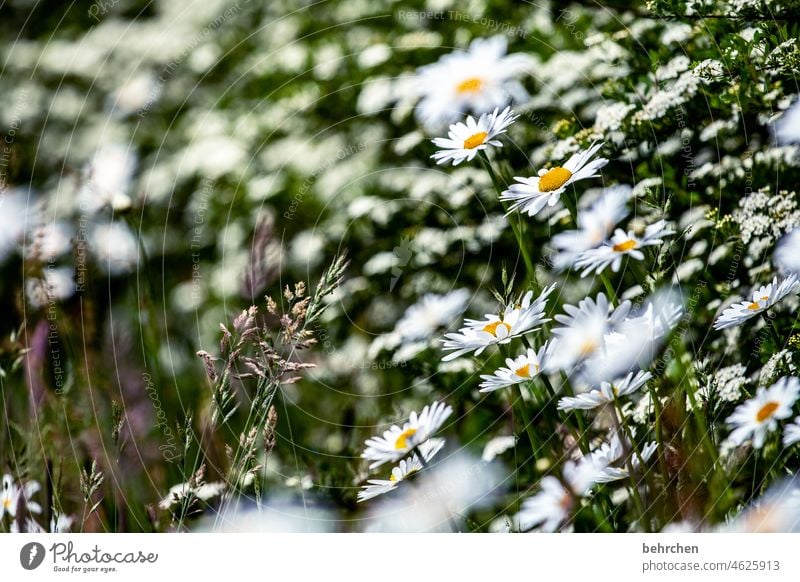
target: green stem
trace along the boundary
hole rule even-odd
[[[522,230],[523,225],[521,216],[519,216],[519,225],[509,216],[508,218],[519,247],[526,269],[528,277],[528,281],[535,293],[541,292],[541,287],[538,282],[535,267],[524,241]],[[499,198],[506,189],[506,185],[498,176],[485,153],[486,152],[480,152],[478,157],[489,175]],[[508,208],[503,204],[504,209],[508,217]]]

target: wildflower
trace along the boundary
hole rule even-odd
[[[581,180],[600,176],[597,172],[609,162],[604,158],[593,158],[603,144],[592,144],[587,150],[574,153],[563,166],[557,166],[547,170],[543,169],[539,171],[538,176],[529,178],[515,177],[518,183],[513,185],[501,195],[501,200],[513,202],[508,212],[519,210],[533,216],[540,212],[545,205],[554,206],[560,199],[561,195],[569,185]]]
[[[637,260],[644,260],[644,254],[641,249],[648,246],[663,244],[663,238],[674,233],[666,224],[666,220],[661,220],[646,227],[643,237],[638,237],[631,231],[626,232],[618,228],[610,241],[598,248],[585,251],[578,256],[575,262],[575,267],[584,269],[580,276],[584,277],[594,272],[598,274],[610,266],[613,272],[618,272],[621,266],[622,258],[626,255]]]
[[[465,289],[460,289],[444,295],[427,294],[415,304],[409,307],[401,319],[397,322],[394,332],[398,334],[402,340],[420,340],[430,338],[437,329],[450,323],[452,319],[462,314],[470,297],[469,292]]]
[[[529,347],[526,352],[514,359],[506,358],[506,367],[501,367],[491,375],[481,375],[482,382],[480,386],[480,392],[491,392],[515,384],[529,381],[537,376],[542,369],[550,347],[547,343],[537,351]]]
[[[567,461],[562,471],[564,482],[551,475],[545,476],[540,483],[540,492],[524,501],[517,516],[517,520],[521,531],[526,531],[538,526],[541,531],[551,533],[557,531],[568,519],[577,498],[587,495],[594,484],[599,471],[589,459],[584,458],[579,461]]]
[[[798,99],[783,114],[775,123],[774,128],[774,133],[777,141],[781,144],[800,143],[800,99]]]
[[[41,513],[42,509],[39,504],[31,500],[32,496],[42,488],[39,483],[35,481],[30,481],[26,483],[21,487],[16,485],[11,475],[5,474],[2,480],[2,492],[0,492],[0,520],[7,513],[13,518],[17,516],[17,511],[21,498],[24,502],[24,505],[29,512],[36,513]]]
[[[554,261],[556,268],[562,269],[571,266],[576,258],[583,252],[599,246],[613,230],[616,225],[628,214],[627,203],[631,196],[631,186],[621,185],[606,189],[598,199],[587,209],[580,209],[577,218],[577,229],[563,232],[553,236],[552,245],[558,251]]]
[[[129,194],[136,166],[136,157],[131,151],[130,147],[119,144],[101,146],[84,169],[85,184],[79,193],[80,206],[94,213],[106,206],[116,211],[128,209],[132,202]]]
[[[555,369],[568,370],[576,363],[590,356],[603,345],[605,336],[624,320],[632,305],[627,301],[615,308],[609,303],[604,293],[600,293],[595,300],[588,298],[581,300],[577,306],[564,305],[565,314],[556,315],[555,319],[562,325],[554,329],[553,333],[557,336],[557,348],[552,348],[552,357],[548,359],[547,369]]]
[[[753,291],[751,300],[736,303],[725,309],[721,316],[714,322],[714,329],[718,330],[736,326],[756,315],[765,311],[780,301],[789,294],[797,291],[800,284],[796,274],[792,274],[778,283],[778,277],[773,278],[772,282]]]
[[[506,132],[506,130],[518,117],[511,112],[510,107],[506,107],[500,114],[496,108],[493,113],[481,115],[477,122],[472,116],[467,117],[466,123],[461,122],[451,125],[447,138],[436,138],[432,140],[435,145],[441,149],[431,156],[441,165],[451,161],[454,166],[459,164],[463,161],[472,161],[479,151],[486,150],[489,146],[502,147],[502,143],[494,138]]]
[[[424,465],[418,454],[414,453],[409,458],[400,460],[399,464],[392,469],[389,479],[376,479],[368,480],[366,484],[358,494],[357,501],[362,502],[394,490],[400,483],[423,469]],[[444,439],[432,438],[420,445],[419,450],[426,464],[444,447]]]
[[[516,445],[517,440],[515,436],[511,435],[495,437],[489,440],[484,447],[481,457],[481,460],[488,463],[495,459],[499,455],[512,448]]]
[[[736,533],[788,533],[800,531],[800,491],[795,480],[786,480],[770,487],[764,495],[743,510],[730,524],[725,526],[721,531]]]
[[[373,461],[369,469],[373,469],[387,462],[393,462],[404,457],[410,452],[433,436],[453,411],[452,407],[440,402],[435,402],[430,405],[426,405],[418,415],[415,411],[411,412],[409,419],[402,427],[394,425],[380,436],[372,437],[366,441],[366,448],[362,455],[365,460]]]
[[[787,425],[784,432],[783,441],[784,446],[789,446],[794,444],[800,441],[800,416],[798,416],[792,424]]]
[[[419,68],[415,89],[422,96],[417,108],[417,114],[426,126],[435,127],[445,122],[454,120],[468,111],[478,114],[488,113],[494,109],[505,105],[511,100],[524,101],[527,97],[526,91],[515,78],[527,68],[529,59],[523,55],[506,55],[507,41],[503,36],[498,35],[491,38],[473,40],[467,51],[456,52],[442,57],[437,63]]]
[[[624,378],[611,382],[602,382],[599,388],[573,397],[562,397],[557,405],[560,410],[593,409],[614,401],[621,396],[629,395],[639,390],[653,375],[648,372],[640,371],[635,376],[631,372]]]
[[[136,236],[127,225],[121,222],[115,221],[108,224],[102,224],[95,226],[90,236],[91,245],[99,266],[111,275],[121,275],[134,269],[139,259],[139,249]]]
[[[533,292],[529,291],[524,296],[521,301],[515,304],[503,306],[498,315],[492,314],[486,314],[485,319],[479,320],[465,319],[466,326],[460,329],[458,333],[451,333],[445,334],[444,349],[453,351],[444,357],[442,361],[449,361],[469,352],[479,355],[490,345],[507,344],[514,338],[535,331],[539,325],[550,320],[544,317],[544,311],[548,297],[556,285],[552,285],[541,292],[537,299],[533,301]]]
[[[740,445],[747,439],[752,437],[754,448],[759,449],[763,447],[767,433],[776,430],[779,421],[790,417],[792,413],[792,407],[800,395],[800,379],[793,377],[784,377],[768,388],[760,387],[756,393],[755,397],[738,406],[734,412],[727,420],[728,425],[734,428],[729,438],[735,445]]]
[[[630,474],[630,470],[625,459],[625,448],[618,434],[615,434],[609,442],[605,442],[589,454],[590,461],[598,468],[598,474],[595,478],[595,483],[608,483],[628,478]],[[630,465],[634,470],[638,470],[643,462],[648,462],[657,450],[657,442],[648,442],[638,452],[629,450],[630,458]]]
[[[800,273],[800,228],[792,230],[781,238],[774,254],[774,261],[783,272]]]

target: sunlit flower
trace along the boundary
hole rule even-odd
[[[751,300],[736,303],[724,310],[722,314],[714,323],[713,327],[718,330],[736,326],[756,315],[765,311],[780,301],[789,294],[797,291],[800,284],[796,274],[791,274],[779,283],[776,276],[772,282],[753,291]]]
[[[470,297],[470,293],[465,289],[460,289],[444,295],[430,294],[424,295],[419,301],[407,309],[404,315],[397,323],[394,330],[402,340],[420,340],[430,338],[436,330],[451,323],[454,318],[462,314]]]
[[[417,453],[415,453],[405,459],[401,459],[397,466],[392,469],[389,479],[370,479],[357,496],[357,502],[363,502],[393,490],[403,481],[422,470],[424,466]],[[431,438],[418,447],[426,464],[444,447],[444,439]]]
[[[453,411],[452,407],[440,402],[435,402],[430,405],[426,405],[418,415],[415,411],[411,412],[409,420],[401,426],[394,425],[380,436],[372,437],[366,441],[366,448],[361,457],[372,462],[369,469],[373,469],[387,462],[393,462],[404,457],[410,452],[433,436]]]
[[[577,229],[562,232],[554,236],[552,240],[552,246],[558,252],[554,258],[554,264],[556,268],[561,269],[571,267],[580,253],[597,247],[603,243],[617,225],[629,212],[627,204],[631,196],[632,188],[626,185],[618,185],[605,190],[589,208],[579,210],[577,218]]]
[[[562,325],[553,329],[553,333],[557,336],[557,348],[553,348],[552,353],[546,364],[547,369],[569,370],[578,362],[589,357],[603,346],[605,335],[613,330],[630,312],[631,303],[627,301],[615,308],[609,302],[604,293],[599,293],[596,299],[586,298],[580,301],[578,306],[564,305],[565,314],[556,315],[555,319]]]
[[[506,107],[500,114],[496,108],[492,114],[482,114],[477,122],[472,116],[467,117],[466,123],[461,122],[451,125],[447,138],[436,138],[432,140],[435,145],[441,149],[431,156],[441,165],[451,161],[454,166],[459,164],[463,161],[472,161],[479,151],[486,150],[489,146],[502,147],[500,140],[493,139],[506,132],[505,131],[518,117],[511,112],[510,107]]]
[[[442,359],[448,361],[470,352],[479,355],[490,345],[503,344],[509,343],[513,338],[535,331],[540,324],[549,321],[544,315],[547,298],[556,286],[552,285],[542,291],[537,299],[533,301],[533,291],[528,291],[519,303],[505,306],[501,309],[499,315],[491,314],[486,314],[485,319],[479,320],[465,319],[465,326],[456,333],[445,334],[444,349],[453,351]]]
[[[114,210],[125,210],[131,206],[130,190],[136,166],[136,157],[129,146],[117,144],[103,146],[96,152],[91,161],[84,169],[84,185],[79,194],[81,208],[92,212],[96,212],[105,206]]]
[[[474,39],[466,51],[459,51],[443,56],[437,63],[419,68],[415,90],[422,96],[417,108],[417,115],[425,125],[432,128],[459,118],[465,113],[483,114],[508,104],[511,100],[524,101],[528,95],[516,78],[528,68],[530,60],[526,55],[506,55],[507,39],[499,35],[488,39]]]
[[[644,260],[644,253],[640,250],[645,247],[663,244],[663,238],[674,233],[667,225],[666,220],[661,220],[646,227],[644,234],[639,238],[631,231],[626,232],[621,229],[617,229],[609,241],[598,248],[586,250],[579,255],[575,262],[575,267],[583,270],[580,276],[585,277],[593,272],[600,273],[610,266],[613,272],[618,272],[621,266],[622,260],[625,255],[637,260]]]
[[[784,446],[789,446],[794,444],[800,441],[800,416],[798,416],[793,423],[787,425],[784,431],[783,442]]]
[[[754,448],[759,449],[763,447],[767,433],[775,430],[778,426],[778,421],[789,418],[792,414],[792,408],[800,395],[800,379],[793,377],[784,377],[768,388],[760,387],[753,398],[738,406],[734,412],[726,421],[734,429],[730,436],[730,440],[736,445],[742,445],[748,438],[752,438]]]
[[[97,225],[92,231],[90,237],[91,247],[97,259],[98,265],[105,271],[112,275],[120,275],[131,271],[136,267],[139,257],[139,249],[136,236],[126,224],[118,221]]]
[[[506,358],[506,367],[501,367],[491,375],[480,375],[483,381],[480,385],[480,392],[490,392],[519,383],[530,381],[538,375],[542,369],[550,347],[547,343],[537,351],[529,347],[526,352],[514,359]]]
[[[513,202],[508,212],[516,210],[526,213],[530,216],[534,216],[542,210],[546,205],[553,206],[559,201],[561,195],[569,185],[581,180],[600,176],[598,171],[609,162],[606,158],[593,158],[603,145],[603,143],[593,144],[586,150],[573,154],[563,166],[557,166],[548,170],[542,169],[535,178],[515,177],[518,183],[512,185],[501,196],[501,200]]]
[[[593,409],[612,402],[618,398],[638,391],[653,375],[649,372],[641,371],[635,375],[631,373],[624,378],[611,382],[602,382],[599,388],[573,397],[562,397],[558,404],[558,408],[564,410],[587,409]]]

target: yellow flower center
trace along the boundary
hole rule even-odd
[[[615,252],[626,252],[636,248],[638,243],[634,239],[630,239],[623,242],[613,245],[612,250]]]
[[[757,413],[756,418],[758,422],[763,422],[769,419],[779,407],[779,403],[772,401],[770,401],[761,408]]]
[[[515,374],[520,377],[530,378],[530,371],[529,364],[526,364],[521,367],[515,371]]]
[[[761,308],[762,307],[759,303],[754,301],[749,304],[747,308],[750,310],[756,310]],[[760,301],[768,301],[770,296],[766,295],[761,297]]]
[[[6,510],[10,509],[12,502],[11,498],[10,497],[3,500],[3,506]]]
[[[571,178],[572,172],[562,167],[555,167],[550,170],[539,178],[539,192],[551,192],[560,188]]]
[[[511,326],[505,322],[499,321],[495,321],[484,326],[483,331],[487,332],[496,337],[497,337],[497,329],[499,326],[503,326],[506,328],[507,334],[511,332]]]
[[[402,450],[408,448],[407,442],[409,438],[413,436],[418,430],[414,428],[408,428],[399,435],[396,441],[395,446],[396,450]]]
[[[465,80],[458,84],[456,88],[457,93],[462,94],[466,94],[470,93],[473,94],[479,92],[482,88],[484,83],[481,78],[476,77],[472,77]]]
[[[488,134],[487,132],[480,132],[471,136],[464,141],[463,147],[466,149],[473,149],[483,144]]]

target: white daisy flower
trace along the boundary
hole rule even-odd
[[[787,425],[784,432],[783,441],[784,446],[788,447],[800,441],[800,416],[798,416],[792,424]]]
[[[653,375],[648,372],[640,371],[634,376],[633,372],[621,379],[611,382],[602,382],[599,388],[573,397],[564,397],[559,400],[558,408],[562,410],[573,410],[580,409],[587,410],[597,408],[613,401],[620,397],[631,394],[639,390]]]
[[[24,504],[28,511],[34,513],[41,513],[42,509],[40,505],[32,500],[32,496],[42,488],[39,483],[35,481],[30,481],[26,483],[21,487],[15,485],[13,477],[9,474],[4,474],[2,481],[2,490],[0,493],[0,520],[7,512],[12,518],[16,517],[18,507],[20,502],[20,498],[24,499]]]
[[[631,187],[626,185],[619,185],[604,190],[598,199],[588,208],[579,210],[577,218],[577,229],[563,232],[556,235],[552,238],[552,245],[557,252],[554,258],[554,264],[557,269],[570,268],[579,254],[602,244],[620,221],[628,215],[629,211],[627,205],[632,193]]]
[[[544,317],[544,311],[548,297],[555,287],[555,284],[543,290],[537,299],[533,300],[533,292],[529,290],[518,304],[504,306],[500,311],[500,315],[486,314],[485,319],[479,320],[465,319],[465,326],[456,333],[445,334],[443,349],[453,351],[444,357],[442,361],[448,361],[470,352],[479,355],[490,345],[509,343],[514,338],[535,331],[539,325],[550,320]]]
[[[565,314],[556,315],[554,319],[563,325],[552,330],[557,337],[557,348],[552,348],[552,355],[546,363],[547,370],[570,370],[576,363],[589,357],[602,347],[605,335],[614,330],[630,311],[631,304],[628,300],[615,308],[609,303],[604,293],[599,293],[596,300],[589,298],[582,299],[577,306],[564,305]]]
[[[429,439],[438,430],[453,411],[452,407],[440,402],[435,402],[430,405],[426,405],[418,415],[415,411],[411,412],[409,419],[402,427],[394,425],[380,436],[373,437],[366,441],[366,448],[361,457],[372,462],[369,469],[373,469],[387,462],[393,462],[402,458]]]
[[[450,324],[454,318],[463,313],[471,294],[465,289],[460,289],[444,295],[432,294],[426,294],[416,303],[407,309],[404,315],[397,323],[394,330],[402,340],[420,340],[429,339],[439,328]]]
[[[800,379],[793,377],[784,377],[768,388],[760,387],[753,398],[738,406],[734,412],[726,421],[734,429],[729,438],[736,445],[740,445],[748,439],[752,438],[754,448],[759,449],[763,447],[767,433],[775,430],[778,426],[778,421],[788,418],[792,415],[792,408],[800,395]]]
[[[797,99],[792,106],[787,109],[775,123],[774,128],[774,133],[777,141],[781,144],[800,143],[800,99]]]
[[[426,126],[434,128],[459,118],[468,111],[479,115],[507,105],[511,100],[523,102],[528,98],[527,92],[515,78],[529,68],[530,58],[525,55],[506,55],[507,39],[499,35],[488,39],[474,39],[466,51],[455,52],[444,56],[435,64],[424,66],[418,70],[415,91],[422,96],[417,107],[417,115]]]
[[[608,483],[628,478],[630,473],[627,463],[623,458],[625,450],[619,437],[616,433],[613,438],[590,453],[591,460],[600,470],[595,479],[595,483]],[[657,450],[657,442],[650,442],[645,444],[639,452],[631,452],[630,463],[634,470],[638,470],[643,462],[647,463]]]
[[[789,294],[797,291],[800,283],[796,274],[791,274],[779,283],[776,276],[772,282],[753,291],[751,300],[736,303],[725,309],[720,317],[713,324],[714,329],[719,330],[739,325],[752,317],[765,311],[780,301]]]
[[[516,517],[520,531],[527,531],[538,526],[539,531],[551,533],[557,531],[570,517],[576,498],[587,495],[596,481],[599,474],[598,470],[589,459],[584,458],[579,461],[566,461],[562,473],[564,482],[551,475],[545,476],[540,482],[541,491],[532,497],[524,500]]]
[[[602,346],[584,361],[581,373],[584,380],[592,385],[607,379],[620,377],[630,372],[646,369],[655,358],[669,332],[678,324],[683,313],[683,307],[677,292],[671,288],[657,291],[635,314],[629,315],[604,336]]]
[[[491,375],[480,375],[483,381],[480,385],[480,392],[490,392],[519,383],[526,382],[538,376],[543,367],[550,347],[547,343],[537,351],[529,347],[526,352],[514,359],[507,358],[505,362],[507,367],[501,367]]]
[[[781,238],[777,245],[774,255],[774,262],[782,271],[792,273],[800,273],[800,228],[795,228]]]
[[[496,108],[491,114],[482,114],[477,122],[472,116],[467,117],[466,123],[461,122],[451,125],[447,138],[436,138],[431,141],[440,149],[431,156],[441,165],[451,161],[454,166],[466,160],[472,161],[479,151],[486,150],[489,146],[502,147],[502,143],[494,138],[506,132],[506,130],[518,117],[512,113],[510,107],[506,107],[500,114]]]
[[[389,479],[372,479],[367,481],[367,483],[357,495],[357,501],[362,502],[376,497],[393,490],[403,481],[412,475],[422,470],[424,466],[418,455],[416,453],[405,459],[401,459],[398,465],[392,469]],[[419,449],[426,463],[432,459],[443,447],[445,443],[443,439],[432,438],[420,445]]]
[[[579,255],[575,262],[575,267],[583,270],[580,277],[585,277],[593,272],[598,274],[610,266],[613,272],[619,272],[623,257],[627,255],[637,260],[644,260],[644,254],[640,249],[649,246],[659,245],[663,243],[663,238],[675,233],[669,228],[665,220],[661,220],[646,227],[643,236],[638,237],[631,231],[626,232],[621,229],[617,229],[611,239],[599,248],[586,250]]]
[[[516,437],[512,435],[494,437],[489,440],[484,447],[481,457],[481,460],[488,463],[494,460],[497,456],[514,447],[517,441]]]
[[[604,143],[593,144],[586,150],[574,153],[563,166],[557,166],[548,170],[542,169],[535,178],[515,177],[518,183],[512,185],[500,196],[501,200],[513,202],[508,211],[519,210],[533,216],[540,212],[545,205],[554,206],[560,199],[561,195],[569,185],[578,181],[599,176],[598,171],[608,163],[608,159],[602,158],[592,159]]]

